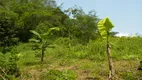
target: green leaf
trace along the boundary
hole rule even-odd
[[[51,44],[53,45],[48,45],[49,48],[54,48],[58,46],[55,44]]]
[[[40,42],[40,40],[34,39],[29,39],[30,42],[36,42],[36,43]]]
[[[107,31],[110,31],[114,26],[108,17],[105,18],[105,22],[104,26],[106,26]]]
[[[46,38],[47,39],[48,38],[50,33],[52,33],[50,32],[54,30],[58,31],[61,30],[57,27],[52,27],[54,28],[49,28],[49,30],[45,33],[40,36],[45,39]]]
[[[52,27],[54,28],[49,28],[48,33],[49,33],[54,30],[58,31],[61,30],[57,27]]]
[[[102,37],[102,38],[106,39],[107,37],[107,32],[105,26],[101,25],[98,25],[98,29],[100,33],[100,34]]]
[[[33,30],[30,30],[30,32],[36,35],[37,36],[39,36],[37,37],[41,39],[41,35],[37,32]]]
[[[110,21],[108,17],[105,18],[99,21],[97,25],[98,25],[98,29],[100,33],[100,34],[102,37],[102,38],[106,39],[110,30],[114,27],[114,26],[111,21]]]

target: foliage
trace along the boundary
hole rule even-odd
[[[111,22],[108,17],[107,17],[103,19],[98,22],[98,29],[100,33],[100,35],[103,36],[101,37],[105,39],[108,38],[108,37],[110,33],[110,31],[114,26]]]
[[[57,70],[49,70],[46,74],[42,75],[41,74],[41,79],[44,80],[48,79],[51,80],[75,80],[76,79],[76,75],[73,71],[69,70],[65,70],[61,71]]]
[[[16,33],[16,27],[14,23],[15,21],[12,19],[7,19],[9,18],[5,19],[1,19],[0,22],[0,38],[1,36],[0,40],[0,44],[2,48],[3,46],[2,52],[5,53],[7,52],[5,51],[8,51],[7,47],[17,44],[18,40],[18,38],[16,36],[17,31]]]
[[[125,72],[123,75],[122,73],[123,79],[128,80],[137,80],[137,79],[132,72]]]
[[[89,43],[87,45],[83,45],[75,42],[78,42],[75,40],[71,40],[68,38],[61,38],[59,39],[54,41],[56,45],[54,48],[47,47],[48,51],[45,51],[45,62],[48,64],[43,64],[45,67],[45,69],[50,69],[49,66],[51,66],[54,70],[59,64],[60,68],[62,66],[66,68],[66,64],[68,66],[74,65],[78,65],[79,69],[91,70],[92,74],[95,77],[100,77],[107,76],[107,73],[108,75],[106,64],[107,66],[106,59],[107,61],[105,49],[105,44],[104,46],[105,41],[103,40],[94,40],[96,41],[90,40]],[[142,39],[137,37],[131,38],[123,37],[121,38],[112,38],[111,37],[110,42],[113,42],[112,46],[112,56],[115,62],[121,62],[120,64],[118,63],[116,67],[116,71],[118,66],[120,72],[116,72],[117,75],[119,75],[119,78],[125,79],[132,78],[133,80],[132,76],[136,76],[137,77],[141,76],[141,74],[136,75],[136,67],[140,66],[138,62],[142,59],[140,52],[141,53],[142,50],[141,47],[142,44],[139,43]],[[18,67],[23,70],[24,69],[26,69],[30,72],[30,70],[31,69],[40,69],[40,67],[36,68],[38,65],[39,67],[39,62],[38,58],[36,58],[34,54],[38,53],[37,52],[36,50],[31,50],[32,46],[31,45],[33,44],[29,43],[23,43],[15,47],[11,50],[16,52],[13,52],[17,54],[20,53],[21,55],[21,56],[18,61]],[[5,55],[1,53],[0,63],[3,67],[6,60],[7,61],[8,61],[8,57],[12,54],[9,53],[5,54]],[[45,79],[48,76],[44,76],[48,74],[47,73],[46,73],[41,74],[41,77]],[[132,70],[135,72],[132,75],[130,72],[128,72]],[[84,62],[84,60],[91,61],[90,65],[89,62]],[[135,66],[133,67],[129,69],[128,70],[129,66]],[[135,64],[129,61],[133,61],[137,63]],[[79,63],[76,62],[79,61],[83,61]],[[124,61],[128,63],[125,65]],[[34,75],[32,74],[28,73],[32,76]],[[14,64],[12,63],[10,62],[10,64]],[[122,66],[121,68],[120,70],[120,66]],[[28,69],[26,68],[30,68],[30,69]],[[127,69],[122,69],[125,68]]]
[[[51,38],[51,36],[52,32],[50,32],[54,30],[59,31],[59,28],[57,27],[53,27],[55,28],[49,28],[47,32],[42,34],[40,34],[37,32],[33,30],[31,30],[31,34],[32,33],[37,36],[37,39],[33,39],[35,38],[28,40],[30,41],[38,43],[40,42],[42,44],[38,47],[41,49],[41,62],[43,62],[44,52],[46,49],[46,47],[48,47],[50,43],[48,41],[50,40],[47,40]]]
[[[109,67],[109,75],[108,79],[111,80],[112,80],[113,75],[114,77],[114,72],[112,59],[110,49],[109,39],[108,41],[110,35],[110,31],[114,26],[111,22],[107,16],[106,18],[105,18],[102,20],[98,22],[98,28],[99,32],[102,37],[102,38],[106,40],[106,46],[107,50],[106,48],[108,60],[109,65],[108,63]]]
[[[99,79],[106,79],[107,74],[108,74],[106,66],[107,65],[106,60],[106,54],[105,41],[100,39],[100,37],[104,37],[112,27],[107,28],[104,26],[112,24],[105,24],[104,22],[109,20],[107,17],[104,21],[100,20],[95,11],[93,10],[87,13],[84,12],[82,8],[75,6],[63,11],[61,6],[57,6],[56,1],[54,0],[0,0],[0,79],[4,78],[12,80],[16,77],[20,78],[22,80],[24,73],[25,73],[27,77],[31,77],[35,76],[37,78],[46,79],[47,77],[53,79],[53,78],[66,80],[73,80],[77,78],[76,74],[72,70],[76,71],[78,75],[82,75],[82,77],[86,77],[88,75],[95,77],[102,77]],[[133,70],[140,64],[136,62],[141,61],[142,57],[141,52],[142,54],[142,43],[141,45],[142,37],[116,37],[117,32],[109,32],[110,38],[110,42],[112,50],[112,57],[114,60],[115,65],[118,65],[119,69],[117,73],[120,78],[125,79],[130,79],[141,78],[141,73],[138,74],[136,70]],[[45,59],[45,64],[40,65],[37,57],[41,57],[41,53],[39,53],[40,49],[44,55]],[[57,70],[61,67],[70,69],[68,70]],[[104,24],[99,24],[100,28],[99,29],[97,24],[99,20]],[[45,70],[50,70],[45,73],[39,75],[41,73]],[[32,72],[36,71],[35,74],[39,74],[36,76]],[[129,64],[133,67],[129,69]],[[99,32],[104,29],[106,31]],[[121,60],[121,64],[117,63]],[[43,68],[43,71],[37,69],[40,69]],[[55,44],[54,47],[51,43]],[[20,77],[18,76],[22,73]],[[27,42],[30,40],[31,42]],[[141,63],[140,66],[141,68]],[[120,79],[115,79],[118,80]]]
[[[75,7],[69,8],[68,10],[64,10],[66,11],[64,12],[70,16],[71,14],[73,18],[69,19],[68,18],[65,22],[66,27],[65,25],[65,29],[67,33],[66,33],[71,39],[74,38],[78,38],[79,42],[83,42],[82,43],[90,41],[88,40],[91,39],[93,40],[98,38],[97,23],[99,19],[98,18],[96,15],[96,12],[94,10],[90,11],[87,15],[81,8],[76,7],[78,6],[73,6]]]
[[[6,54],[8,55],[3,55],[1,52],[0,54],[1,55],[0,62],[1,60],[0,65],[0,75],[1,73],[0,77],[1,75],[0,80],[1,78],[4,79],[13,79],[20,76],[20,72],[17,64],[18,58],[18,56],[16,54],[12,53]]]
[[[97,23],[99,20],[100,19],[96,16],[96,12],[93,10],[86,14],[82,9],[75,6],[64,11],[61,10],[61,6],[57,6],[55,0],[25,0],[27,1],[21,0],[5,0],[7,1],[2,0],[0,6],[1,4],[0,11],[0,21],[7,20],[8,18],[9,25],[7,25],[11,32],[12,31],[16,31],[9,34],[6,34],[6,28],[4,28],[4,32],[5,36],[4,37],[8,36],[8,35],[15,39],[15,37],[17,38],[16,41],[16,43],[18,38],[20,40],[18,41],[27,42],[32,37],[32,33],[31,35],[30,30],[34,30],[39,33],[41,34],[46,32],[49,28],[58,27],[61,29],[59,32],[55,32],[54,37],[69,37],[70,39],[75,38],[77,38],[79,42],[84,44],[88,42],[90,40],[88,39],[94,40],[98,38],[99,36],[97,28]],[[73,17],[71,19],[70,15],[70,13]],[[2,44],[5,41],[1,41]],[[1,22],[0,24],[3,25]],[[3,29],[2,27],[1,29]]]
[[[1,2],[0,15],[0,21],[7,20],[7,19],[12,21],[6,26],[10,26],[7,28],[10,28],[11,31],[17,31],[15,34],[17,38],[18,37],[20,41],[27,42],[29,38],[30,39],[32,34],[31,34],[29,30],[37,30],[37,27],[44,23],[45,23],[47,28],[51,28],[55,26],[56,27],[62,24],[60,23],[63,22],[66,17],[59,7],[56,6],[56,2],[53,0],[25,0],[27,1],[21,0],[5,0],[7,1],[2,0]],[[14,35],[10,33],[9,35],[11,36]],[[7,23],[0,23],[2,25]],[[5,34],[6,36],[9,34]],[[44,28],[41,29],[44,30]],[[15,29],[16,27],[16,30]]]
[[[141,38],[137,37],[130,38],[128,37],[122,37],[120,38],[111,38],[110,41],[112,44],[113,42],[112,47],[112,54],[113,52],[112,56],[116,59],[120,60],[121,59],[128,60],[129,59],[133,60],[137,60],[141,59],[140,54],[142,52],[141,48],[142,44],[138,43],[141,41]],[[118,56],[120,57],[117,57]]]
[[[51,54],[57,57],[63,56],[62,57],[62,58],[66,56],[66,57],[75,58],[80,58],[87,59],[85,58],[92,60],[99,60],[101,61],[107,59],[105,58],[106,56],[106,41],[102,40],[90,40],[88,44],[87,45],[83,45],[76,42],[78,41],[74,39],[70,40],[69,38],[61,38],[54,41],[55,42],[53,43],[57,45],[57,46],[48,51],[51,56]],[[141,58],[140,54],[142,51],[141,47],[142,45],[138,43],[141,42],[141,38],[136,37],[132,38],[123,37],[121,38],[110,38],[110,42],[112,50],[111,51],[112,53],[112,57],[117,60],[122,60],[120,59],[129,60],[140,60]]]

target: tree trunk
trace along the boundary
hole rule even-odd
[[[112,80],[112,78],[114,75],[113,64],[111,54],[110,46],[107,42],[107,52],[108,58],[109,70],[109,76],[108,80]]]
[[[45,49],[43,47],[42,49],[41,60],[42,64],[43,63],[44,57],[44,53]]]

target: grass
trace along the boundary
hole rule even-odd
[[[46,79],[53,80],[106,80],[108,76],[108,66],[107,57],[106,55],[104,41],[91,41],[86,45],[78,44],[74,44],[70,41],[67,40],[69,39],[61,39],[57,41],[56,42],[56,47],[52,48],[47,48],[46,52],[45,53],[44,63],[42,65],[40,62],[40,51],[36,50],[32,50],[32,48],[31,44],[27,43],[21,44],[13,48],[13,50],[17,52],[20,56],[18,62],[17,62],[19,69],[20,67],[21,76],[16,79],[21,80],[48,80]],[[141,38],[131,38],[133,39],[125,38],[114,38],[110,40],[113,42],[111,53],[112,51],[112,54],[115,72],[115,79],[113,80],[141,80],[142,78],[142,71],[137,70],[138,66],[139,66],[139,62],[142,58],[142,44],[140,43],[142,40]],[[65,42],[61,44],[60,42]]]

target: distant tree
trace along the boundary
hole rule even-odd
[[[73,6],[75,7],[70,8],[67,10],[65,10],[65,13],[69,15],[72,19],[71,20],[67,20],[66,25],[65,29],[66,28],[67,28],[66,30],[67,34],[70,34],[68,35],[73,36],[77,38],[83,42],[86,41],[84,42],[88,42],[90,38],[91,39],[96,39],[98,34],[97,25],[97,21],[98,23],[99,19],[96,15],[96,12],[94,10],[90,11],[87,15],[81,8],[76,7],[78,6]]]
[[[16,32],[17,28],[15,23],[17,19],[17,14],[11,11],[0,9],[0,47],[4,47],[2,49],[3,54],[4,53],[6,52],[8,48],[6,48],[17,43],[18,39],[16,36],[17,30]]]
[[[120,33],[118,32],[112,32],[114,31],[110,32],[110,36],[114,37],[118,34]]]
[[[13,25],[14,23],[17,27],[16,32],[17,30],[16,37],[18,37],[20,41],[25,42],[27,42],[30,38],[32,35],[29,30],[38,30],[37,27],[43,23],[45,23],[49,25],[45,27],[50,28],[55,27],[61,25],[62,25],[64,21],[68,16],[63,13],[63,11],[61,11],[60,7],[58,7],[55,0],[1,0],[0,3],[0,16],[4,18],[1,18],[1,20],[6,19],[5,13],[9,13],[9,15],[16,14],[17,19],[14,19]],[[60,36],[61,34],[57,33],[56,35]],[[9,16],[7,17],[11,18],[14,16]],[[64,26],[60,26],[62,29],[63,27]],[[2,12],[6,12],[4,13]]]
[[[81,42],[88,42],[90,38],[91,39],[93,40],[98,38],[97,21],[98,23],[99,19],[96,15],[96,12],[92,10],[87,14],[80,8],[77,7],[77,6],[67,9],[69,10],[62,11],[60,6],[57,6],[56,1],[54,0],[1,0],[0,3],[0,16],[3,18],[0,18],[0,20],[7,19],[8,16],[8,19],[13,19],[12,25],[13,23],[15,28],[11,28],[15,31],[16,31],[15,35],[18,39],[19,37],[19,41],[24,42],[28,42],[28,41],[32,36],[32,32],[31,34],[30,30],[34,30],[39,33],[43,33],[46,32],[47,29],[55,27],[59,27],[60,29],[60,31],[59,32],[55,32],[54,35],[60,37],[70,37],[70,39],[76,38]],[[8,14],[9,16],[6,15]],[[10,33],[9,35],[11,35]],[[73,17],[70,17],[71,16]]]

